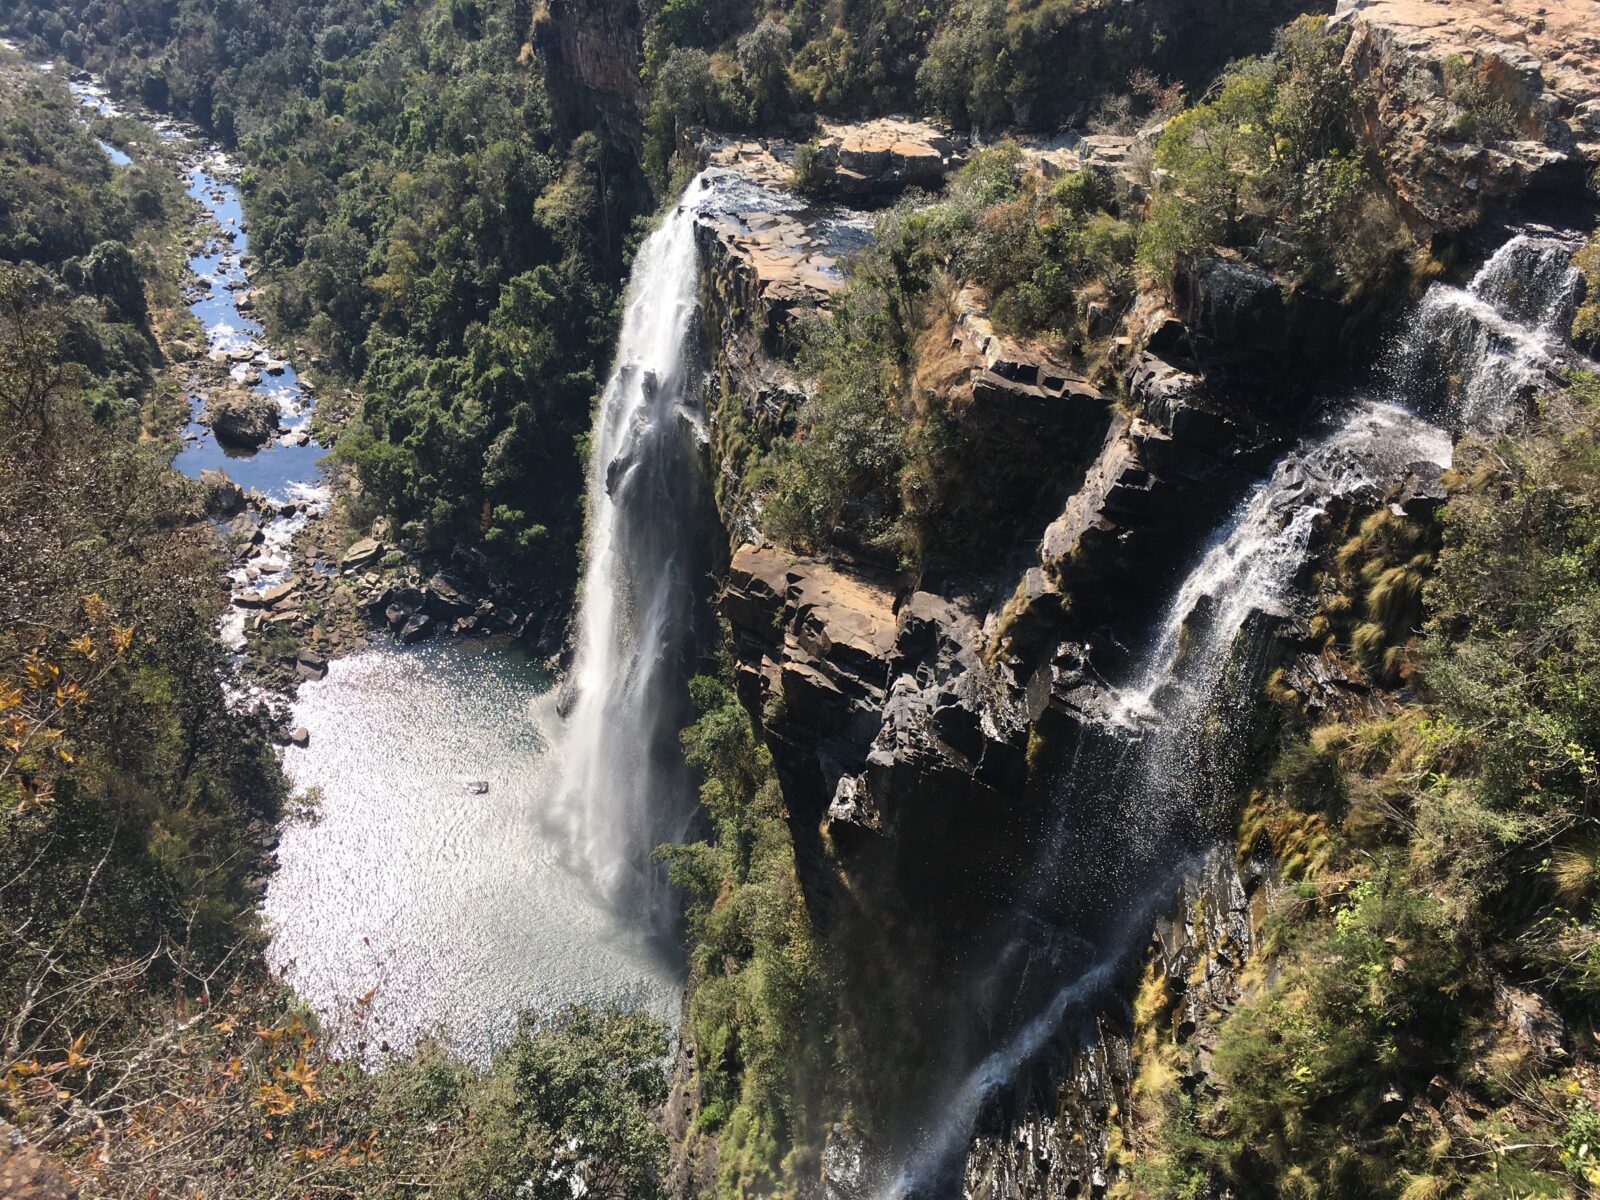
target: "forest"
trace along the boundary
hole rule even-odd
[[[59,0],[0,8],[0,433],[0,1185],[34,1197],[941,1197],[1044,1200],[1091,1186],[1056,1164],[1093,1159],[1093,1194],[1120,1197],[1582,1197],[1600,1188],[1600,834],[1600,257],[1593,144],[1546,42],[1395,64],[1391,42],[1317,6],[1238,0],[1207,14],[1088,0],[594,0]],[[317,391],[355,398],[317,421],[344,546],[373,551],[324,564],[398,633],[397,597],[461,588],[539,617],[553,709],[568,717],[597,519],[632,463],[594,464],[632,273],[698,174],[726,148],[781,164],[784,215],[864,231],[844,256],[813,240],[792,253],[827,283],[782,306],[748,208],[730,269],[699,228],[695,460],[713,498],[701,616],[675,699],[694,719],[667,741],[693,783],[694,818],[639,868],[671,880],[681,1023],[616,1000],[525,1011],[492,1055],[463,1055],[442,1029],[400,1048],[371,1033],[377,989],[322,1013],[267,964],[266,896],[285,831],[316,823],[323,798],[286,770],[294,698],[261,687],[218,632],[236,601],[215,486],[176,471],[189,403],[176,348],[202,340],[182,271],[195,249],[187,160],[146,123],[170,115],[237,162],[262,339],[318,362]],[[1248,881],[1242,943],[1203,908],[1148,922],[1084,1037],[1065,1024],[983,1091],[954,1175],[916,1176],[938,1071],[965,1053],[981,1077],[1074,937],[1070,873],[1044,863],[1054,772],[1106,732],[1150,614],[1282,459],[1319,435],[1334,391],[1376,386],[1446,286],[1498,311],[1441,339],[1438,399],[1414,404],[1451,446],[1425,497],[1369,481],[1323,498],[1283,585],[1297,600],[1250,610],[1206,712],[1157,712],[1227,746],[1194,768],[1214,802],[1193,835]],[[1051,945],[1036,966],[963,993],[998,912]],[[1493,376],[1514,417],[1450,425],[1486,353],[1497,369],[1539,354],[1539,377]],[[1489,301],[1479,266],[1517,236],[1561,252]],[[929,188],[894,178],[925,126],[958,148]],[[901,122],[885,166],[839,148],[875,119]],[[88,71],[135,116],[86,114],[63,84]],[[1178,664],[1222,617],[1214,595],[1179,630]],[[748,551],[781,563],[781,584],[738,576]]]

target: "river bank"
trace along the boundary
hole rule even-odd
[[[561,768],[555,734],[560,727],[547,666],[523,648],[544,627],[510,591],[490,583],[474,591],[453,577],[426,570],[398,546],[385,521],[359,518],[360,485],[327,455],[356,399],[305,345],[278,345],[259,316],[260,286],[234,160],[184,123],[142,113],[130,118],[94,79],[79,71],[65,82],[88,115],[138,122],[151,137],[101,146],[118,170],[143,162],[176,171],[192,204],[175,316],[160,335],[173,402],[156,409],[172,419],[173,468],[200,483],[223,548],[229,602],[218,633],[238,674],[237,704],[273,707],[285,732],[281,762],[300,799],[278,831],[262,905],[271,935],[267,964],[350,1042],[373,1052],[402,1051],[420,1037],[441,1036],[459,1053],[480,1064],[511,1036],[521,1013],[551,1013],[569,1003],[623,1003],[675,1021],[682,988],[675,946],[612,905],[574,854],[555,791]]]

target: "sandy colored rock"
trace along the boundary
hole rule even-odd
[[[1387,179],[1416,226],[1450,231],[1475,225],[1487,206],[1509,204],[1528,189],[1581,189],[1600,161],[1600,7],[1591,0],[1341,0],[1334,20],[1351,28],[1343,69],[1357,87],[1365,138],[1380,150]],[[1491,99],[1512,111],[1514,129],[1492,142],[1463,141],[1459,109],[1446,94],[1443,63],[1457,55],[1474,69]]]
[[[27,1144],[13,1127],[0,1121],[0,1196],[8,1200],[76,1200],[80,1192],[70,1182],[61,1165],[57,1160]]]

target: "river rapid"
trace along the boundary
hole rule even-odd
[[[554,810],[560,771],[558,753],[539,725],[548,723],[550,678],[518,650],[479,642],[442,642],[405,647],[382,640],[330,661],[326,677],[301,683],[290,702],[290,725],[304,727],[309,742],[283,750],[284,769],[303,799],[283,829],[264,911],[271,935],[267,961],[322,1015],[371,1052],[406,1049],[421,1036],[441,1036],[468,1057],[481,1062],[508,1037],[521,1013],[538,1015],[570,1003],[622,1003],[676,1021],[682,988],[681,957],[668,936],[596,886]],[[192,408],[173,466],[189,477],[219,470],[248,493],[263,515],[264,550],[249,564],[231,566],[228,582],[236,598],[260,592],[289,577],[292,543],[328,509],[332,489],[319,464],[326,451],[311,435],[314,389],[253,318],[250,248],[235,162],[190,125],[137,113],[152,134],[177,149],[186,190],[198,207],[182,294],[206,337],[205,358],[173,366]],[[235,383],[271,397],[280,409],[280,434],[258,451],[242,453],[219,445],[204,419],[207,385],[225,373]],[[88,115],[126,116],[98,82],[79,72],[66,81]],[[116,170],[138,161],[139,146],[99,142]],[[222,639],[238,650],[246,612],[236,606],[223,621]],[[312,569],[333,574],[337,564],[316,561]]]

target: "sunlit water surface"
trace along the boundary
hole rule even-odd
[[[581,873],[563,859],[563,840],[544,819],[558,767],[536,727],[536,704],[548,681],[521,656],[442,642],[417,648],[372,647],[334,663],[327,679],[302,685],[293,718],[313,732],[309,748],[286,751],[285,765],[297,788],[322,790],[317,817],[285,827],[265,908],[274,933],[269,959],[321,1013],[344,1013],[347,1027],[374,1049],[384,1040],[400,1050],[422,1033],[442,1032],[470,1056],[481,1058],[508,1035],[520,1010],[547,1012],[567,1003],[618,1000],[675,1020],[682,981],[671,949],[639,933],[639,922],[609,910]],[[353,1005],[370,988],[378,989],[364,1008]],[[482,781],[489,789],[474,795],[468,784]]]

